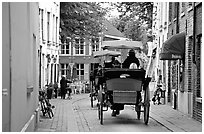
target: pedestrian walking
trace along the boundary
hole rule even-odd
[[[59,83],[55,82],[54,86],[55,98],[57,98],[58,94],[58,84]]]
[[[62,80],[61,78],[60,83],[61,95],[61,99],[65,99],[66,91],[67,83],[67,79],[66,81],[65,76],[62,76]]]

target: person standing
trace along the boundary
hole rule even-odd
[[[48,86],[47,91],[47,98],[50,99],[52,98],[52,94],[54,89],[53,86],[53,84],[51,82]]]
[[[57,98],[58,94],[57,89],[58,91],[58,84],[59,83],[55,82],[54,86],[55,98]]]
[[[60,81],[61,95],[61,99],[65,99],[65,98],[66,93],[67,81],[63,75],[62,78]]]

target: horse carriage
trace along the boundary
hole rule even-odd
[[[103,124],[103,119],[104,115],[103,115],[105,111],[108,111],[108,107],[114,111],[119,111],[124,109],[124,105],[133,105],[135,106],[135,110],[137,114],[137,119],[140,119],[141,112],[144,112],[144,123],[148,125],[149,115],[150,103],[149,92],[149,88],[148,86],[151,79],[151,78],[147,77],[146,75],[146,71],[143,69],[138,69],[118,68],[102,68],[102,72],[101,76],[97,76],[96,75],[95,80],[97,79],[101,81],[100,82],[97,86],[98,86],[98,90],[97,94],[98,104],[97,103],[98,109],[98,117],[100,121],[100,124]]]

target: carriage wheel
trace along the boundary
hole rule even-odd
[[[103,125],[103,103],[100,102],[98,106],[98,117],[100,121],[100,124]]]
[[[99,101],[97,105],[98,107],[98,117],[100,121],[100,115],[101,117],[100,113],[101,114],[100,108],[101,110],[100,105],[100,104]]]
[[[93,109],[93,83],[91,81],[91,91],[90,95],[91,101],[91,106]]]
[[[101,101],[99,106],[100,108],[100,124],[103,125],[103,98],[102,96]]]
[[[137,119],[140,120],[141,110],[141,105],[134,106],[137,107],[135,109],[137,113]]]
[[[149,119],[149,104],[145,104],[144,109],[144,121],[147,126]]]
[[[93,94],[92,90],[90,95],[91,99],[91,106],[93,109]]]
[[[93,95],[91,93],[91,106],[93,109]]]
[[[149,112],[150,106],[149,93],[149,86],[147,86],[145,90],[144,101],[144,121],[147,126],[149,119]]]

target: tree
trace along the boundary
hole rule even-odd
[[[116,3],[115,5],[117,8],[119,12],[121,12],[120,18],[122,18],[128,16],[130,18],[134,18],[139,20],[141,24],[145,24],[144,23],[148,25],[148,28],[151,28],[152,26],[152,18],[153,6],[153,2],[122,2],[120,3]]]
[[[60,34],[62,43],[68,37],[72,38],[76,36],[84,37],[91,36],[96,36],[102,31],[103,27],[101,19],[106,14],[107,10],[103,8],[101,8],[100,3],[92,2],[60,2],[60,19],[61,17],[60,24],[61,31]]]
[[[146,55],[148,51],[147,48],[147,43],[148,41],[152,41],[151,28],[152,30],[152,19],[153,3],[151,2],[122,2],[120,3],[115,3],[114,6],[116,6],[118,11],[122,14],[117,18],[111,20],[112,24],[128,38],[129,38],[135,41],[142,41],[144,46],[143,49],[143,51]]]

